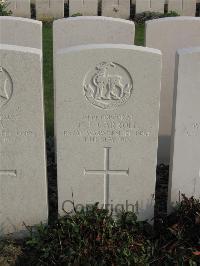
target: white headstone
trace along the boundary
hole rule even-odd
[[[67,48],[71,46],[75,46],[84,44],[97,43],[115,43],[134,44],[135,30],[135,26],[133,22],[115,18],[100,17],[96,16],[97,17],[78,17],[56,20],[58,21],[54,21],[53,27],[54,51],[61,49]]]
[[[36,0],[36,18],[39,20],[43,20],[54,19],[63,18],[64,16],[64,0]]]
[[[165,0],[150,0],[151,10],[153,12],[164,13],[164,10]]]
[[[168,11],[176,11],[179,15],[188,16],[195,16],[196,10],[196,1],[198,0],[168,0]]]
[[[92,45],[73,47],[58,51],[56,58],[56,121],[58,181],[59,215],[64,215],[64,210],[70,212],[73,207],[71,203],[74,199],[75,204],[92,204],[99,202],[101,207],[107,207],[110,211],[112,203],[114,212],[128,208],[135,211],[140,219],[152,218],[154,206],[153,196],[155,192],[157,143],[158,133],[159,103],[161,68],[161,55],[159,51],[141,47],[126,45],[103,44],[105,45]]]
[[[102,0],[102,16],[112,17],[125,19],[129,19],[130,17],[130,0]]]
[[[160,124],[159,138],[158,161],[160,162],[169,163],[170,151],[170,143],[172,120],[172,108],[174,88],[175,57],[177,49],[191,47],[200,45],[200,18],[184,17],[176,17],[174,18],[165,18],[156,20],[148,21],[146,24],[146,46],[158,49],[162,51],[163,57],[162,89],[161,94]]]
[[[8,5],[7,9],[11,11],[13,16],[18,17],[31,18],[31,5],[30,0],[6,0],[6,1]]]
[[[194,48],[179,50],[177,58],[177,80],[175,88],[176,92],[174,102],[173,136],[172,138],[171,153],[171,163],[169,196],[169,212],[172,206],[178,201],[182,194],[184,194],[188,197],[194,196],[196,198],[200,198],[200,106],[199,102],[200,96],[200,47],[198,48]]]
[[[74,16],[72,15],[80,14],[84,16],[97,16],[98,12],[98,0],[69,0],[69,16]]]
[[[168,12],[173,11],[177,12],[179,15],[182,15],[183,7],[183,0],[168,0]]]
[[[0,198],[0,234],[14,233],[18,233],[26,229],[24,225],[30,226],[47,221],[48,215],[47,184],[46,175],[45,141],[44,126],[43,85],[42,87],[42,54],[41,50],[31,48],[16,46],[12,46],[1,44],[0,49],[0,185],[1,189]]]
[[[198,0],[183,0],[183,16],[195,16],[196,12],[196,1]]]
[[[164,13],[164,10],[165,0],[136,0],[136,14],[141,13],[146,11],[155,12]]]
[[[141,0],[143,1],[139,0],[136,0],[136,14],[141,13],[146,11],[150,11],[150,0]]]
[[[0,44],[4,44],[29,47],[40,49],[42,49],[42,23],[38,21],[30,19],[13,17],[7,16],[1,16],[0,19]]]

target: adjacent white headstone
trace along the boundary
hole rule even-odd
[[[178,13],[179,15],[188,16],[195,16],[196,10],[196,6],[197,0],[168,0],[168,11],[174,11]]]
[[[45,141],[44,126],[43,90],[42,81],[42,54],[41,50],[31,48],[16,46],[12,46],[1,44],[0,49],[0,187],[1,191],[0,196],[0,235],[11,233],[18,233],[25,229],[24,223],[29,226],[42,222],[46,222],[48,217],[47,185],[46,174]]]
[[[196,1],[198,0],[183,0],[183,16],[195,16],[196,12]]]
[[[136,0],[136,14],[141,13],[146,11],[155,12],[164,13],[164,10],[165,0]]]
[[[141,13],[146,11],[150,11],[150,0],[141,0],[143,1],[139,0],[136,0],[136,14]]]
[[[6,1],[8,5],[7,9],[11,11],[13,16],[18,17],[31,18],[31,5],[30,0],[8,0]]]
[[[161,69],[161,55],[159,51],[138,46],[106,44],[108,45],[92,45],[73,47],[58,51],[56,58],[56,107],[57,164],[58,168],[58,185],[59,211],[60,215],[65,215],[64,210],[70,213],[73,209],[72,201],[81,205],[100,203],[100,207],[104,206],[116,212],[123,208],[135,211],[140,219],[153,218],[156,171],[157,139],[158,135],[159,104]]]
[[[168,12],[173,11],[177,12],[179,15],[182,15],[183,7],[183,0],[168,0]]]
[[[115,18],[100,17],[96,16],[97,17],[78,17],[56,20],[58,21],[54,21],[53,28],[54,50],[55,51],[73,46],[94,43],[115,43],[134,44],[135,30],[135,26],[133,22]]]
[[[0,44],[4,44],[29,47],[40,49],[42,49],[42,23],[38,21],[30,19],[23,18],[19,18],[7,16],[1,16],[0,19]]]
[[[36,0],[36,18],[39,20],[43,20],[54,19],[63,18],[64,16],[64,0]]]
[[[69,16],[72,16],[78,14],[85,16],[97,16],[98,12],[98,0],[69,0]]]
[[[130,0],[102,0],[102,16],[112,17],[125,19],[129,19],[130,17]]]
[[[171,149],[171,168],[170,175],[169,198],[169,212],[172,206],[181,198],[181,194],[184,194],[188,197],[194,196],[196,198],[200,198],[200,106],[199,102],[200,96],[200,47],[198,48],[184,49],[178,51],[177,66],[177,80],[175,88],[176,92],[175,94],[174,105],[173,135]]]
[[[150,0],[151,10],[153,12],[164,13],[164,10],[165,0]]]
[[[170,151],[170,143],[172,120],[172,108],[174,89],[175,56],[177,49],[191,47],[200,45],[200,18],[184,17],[177,17],[175,18],[167,18],[149,21],[146,24],[146,46],[158,49],[162,51],[163,55],[163,63],[162,84],[161,99],[160,122],[159,140],[158,159],[159,162],[169,163]]]

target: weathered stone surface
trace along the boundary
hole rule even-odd
[[[196,1],[198,0],[183,0],[183,16],[195,16],[196,12]]]
[[[36,0],[36,18],[39,20],[43,20],[54,19],[63,18],[64,16],[64,0]]]
[[[141,13],[147,11],[155,12],[164,13],[164,8],[165,0],[136,0],[136,14]]]
[[[7,9],[11,11],[13,16],[18,17],[31,18],[31,5],[30,0],[8,0],[6,1],[8,5]]]
[[[174,18],[167,18],[150,21],[146,22],[146,46],[158,49],[162,51],[163,57],[162,89],[161,94],[160,124],[159,138],[158,161],[160,162],[169,163],[170,151],[170,142],[172,119],[172,108],[174,89],[175,56],[177,49],[198,46],[200,45],[200,18],[184,17],[178,17]]]
[[[0,44],[4,44],[29,47],[40,49],[42,49],[42,23],[38,21],[33,20],[24,18],[16,18],[8,16],[1,16],[0,19]]]
[[[179,15],[183,15],[182,14],[183,9],[182,11],[183,5],[183,0],[168,0],[168,12],[173,11],[177,12]]]
[[[141,0],[143,1],[139,0],[136,0],[136,14],[141,13],[146,11],[150,11],[150,0]]]
[[[186,16],[195,16],[196,10],[196,1],[198,0],[168,0],[168,11],[176,11],[179,15]]]
[[[126,45],[103,44],[105,45],[92,45],[73,47],[59,51],[56,56],[56,82],[55,86],[56,102],[55,108],[56,114],[57,157],[58,173],[58,185],[59,211],[60,215],[65,215],[64,210],[69,212],[73,209],[72,203],[73,199],[76,204],[92,204],[99,202],[101,206],[107,207],[115,212],[127,208],[135,211],[140,219],[152,218],[154,206],[153,194],[155,193],[156,167],[159,109],[159,104],[161,69],[161,55],[159,51],[141,47]]]
[[[69,16],[75,15],[76,14],[80,14],[84,16],[97,16],[98,12],[98,0],[69,0]]]
[[[135,30],[135,26],[133,22],[120,19],[103,17],[97,17],[76,17],[72,18],[62,19],[55,21],[53,26],[54,38],[54,51],[72,46],[80,45],[84,44],[97,43],[116,43],[133,44],[134,42]]]
[[[129,19],[130,15],[130,0],[102,0],[102,16],[112,17],[125,19]]]
[[[0,49],[0,185],[1,189],[0,198],[0,235],[11,233],[18,233],[25,229],[24,223],[28,226],[47,221],[48,214],[47,195],[46,167],[45,148],[44,121],[43,95],[42,78],[42,59],[41,50],[31,48],[16,46],[12,46],[1,44]]]
[[[200,106],[199,102],[200,96],[200,48],[189,48],[187,49],[179,50],[177,58],[177,76],[176,80],[174,106],[173,132],[171,150],[171,163],[170,180],[169,195],[171,195],[171,200],[169,199],[169,212],[173,204],[178,201],[182,194],[184,194],[188,197],[194,196],[196,198],[200,198],[200,119]]]
[[[154,12],[164,13],[164,10],[165,0],[151,0],[150,5],[151,3],[151,11]]]

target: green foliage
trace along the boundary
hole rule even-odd
[[[17,244],[12,241],[0,241],[0,264],[1,266],[5,266],[16,265],[18,258],[18,257],[22,255],[22,251],[20,245],[15,245]]]
[[[146,222],[138,222],[136,216],[133,212],[122,212],[119,216],[114,218],[107,210],[99,209],[97,204],[89,209],[77,211],[72,215],[67,215],[52,224],[48,226],[41,225],[36,228],[36,232],[31,231],[31,236],[27,241],[24,248],[27,258],[22,265],[30,264],[35,266],[44,265],[135,265],[139,266],[148,265],[177,265],[200,265],[200,202],[192,198],[189,199],[183,196],[183,200],[177,207],[175,212],[160,223],[156,224],[154,228]]]
[[[177,207],[173,214],[153,226],[145,222],[138,222],[136,216],[133,212],[123,212],[114,218],[107,210],[99,209],[97,204],[85,210],[75,211],[74,215],[67,215],[54,222],[47,226],[42,224],[34,228],[29,228],[30,236],[23,244],[8,241],[0,242],[0,262],[16,261],[19,266],[27,265],[36,266],[59,265],[114,265],[161,266],[159,265],[167,266],[190,265],[195,266],[200,265],[200,201],[193,198],[187,198],[183,195],[183,200]]]
[[[12,12],[10,11],[8,11],[8,4],[4,2],[0,2],[0,16],[8,16],[12,14]]]
[[[82,16],[82,14],[80,13],[76,13],[71,16],[72,17]]]
[[[37,233],[33,233],[31,238],[27,243],[29,249],[34,251],[35,255],[35,258],[40,258],[31,264],[33,265],[143,265],[147,263],[151,253],[147,251],[151,249],[150,243],[146,236],[145,227],[146,223],[138,222],[134,213],[122,213],[115,220],[107,210],[99,209],[97,203],[96,205],[86,210],[77,211],[74,215],[70,216],[68,215],[48,227],[42,225],[37,228]]]
[[[146,21],[154,19],[157,19],[165,17],[172,17],[179,16],[178,13],[177,13],[173,11],[169,11],[171,12],[164,14],[162,13],[154,12],[147,11],[142,13],[136,14],[134,19],[135,23],[140,24],[144,24],[145,22]]]
[[[174,213],[168,217],[159,228],[153,244],[154,246],[154,250],[153,254],[155,259],[154,262],[159,262],[165,265],[200,265],[200,201],[193,198],[187,198],[183,195],[183,199],[176,209]],[[154,265],[160,265],[159,263]]]

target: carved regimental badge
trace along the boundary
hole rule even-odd
[[[127,102],[131,95],[133,88],[133,82],[131,77],[129,73],[125,68],[118,64],[112,62],[106,63],[108,62],[103,62],[98,64],[95,68],[88,72],[85,78],[84,83],[84,93],[87,100],[92,104],[100,108],[105,109],[113,109]]]
[[[12,80],[9,74],[4,68],[0,66],[0,108],[7,104],[10,99],[11,99],[13,91],[13,87]]]

